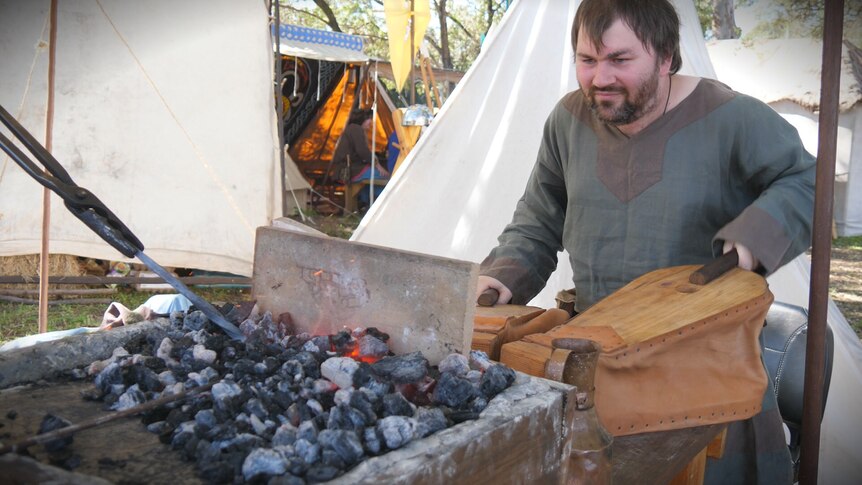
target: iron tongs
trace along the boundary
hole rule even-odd
[[[127,257],[137,258],[180,293],[187,298],[212,321],[224,329],[231,338],[243,340],[243,336],[237,327],[230,322],[211,304],[193,292],[179,280],[145,254],[143,245],[127,226],[90,191],[77,185],[56,159],[16,120],[0,104],[0,120],[11,132],[33,155],[45,167],[44,171],[37,165],[8,138],[0,131],[0,146],[19,166],[39,183],[54,192],[62,198],[67,209],[110,245]]]

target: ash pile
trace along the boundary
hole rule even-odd
[[[141,337],[116,350],[110,359],[95,362],[81,372],[95,377],[93,390],[84,398],[104,401],[105,409],[126,410],[150,400],[211,384],[210,390],[144,413],[142,420],[150,432],[158,434],[161,441],[196,464],[198,475],[206,482],[312,483],[330,480],[351,469],[367,457],[383,454],[463,421],[477,418],[492,398],[515,382],[515,373],[506,366],[490,361],[483,352],[449,355],[433,367],[420,352],[394,356],[387,345],[388,335],[373,328],[345,330],[333,335],[294,334],[288,313],[274,319],[270,313],[259,314],[251,303],[221,309],[228,319],[236,322],[246,338],[244,342],[230,339],[200,311],[176,312],[170,315],[171,326],[166,335]]]

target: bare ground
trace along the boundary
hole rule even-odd
[[[842,312],[847,320],[858,335],[862,338],[862,248],[833,248],[830,269],[830,296]]]

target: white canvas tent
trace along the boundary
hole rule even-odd
[[[487,39],[482,52],[402,166],[355,232],[352,240],[480,263],[494,245],[497,237],[509,220],[525,185],[537,152],[544,122],[553,105],[565,93],[577,88],[570,42],[570,27],[578,1],[520,0],[512,5],[493,36]],[[856,483],[862,475],[862,362],[862,347],[845,320],[831,303],[829,321],[835,332],[836,347],[832,381],[821,436],[820,484]],[[681,0],[675,2],[682,19],[683,72],[714,77],[692,2]],[[808,294],[807,261],[802,257],[770,278],[770,285],[778,300],[807,308]],[[567,254],[558,256],[563,261],[546,288],[531,304],[547,308],[554,306],[553,294],[572,285]]]
[[[191,267],[251,276],[255,229],[281,215],[282,199],[276,121],[272,87],[273,55],[267,6],[265,1],[195,0],[177,2],[166,0],[83,0],[58,2],[52,152],[78,184],[91,190],[143,241],[147,255],[164,266]],[[0,0],[0,103],[38,139],[44,142],[47,122],[50,0]],[[0,257],[40,252],[42,188],[4,154],[0,158]],[[125,259],[68,212],[58,197],[51,195],[50,252],[114,260]],[[286,174],[295,190],[309,188],[300,175]]]
[[[707,49],[718,79],[739,91],[757,98],[771,106],[797,128],[809,152],[816,154],[818,141],[822,41],[814,39],[787,39],[769,40],[746,43],[734,39],[709,42]],[[837,233],[842,236],[862,235],[862,139],[862,87],[853,72],[852,62],[845,45],[840,78],[839,111],[834,208],[834,216]]]

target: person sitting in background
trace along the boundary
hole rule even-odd
[[[352,113],[336,147],[333,157],[333,164],[336,169],[336,178],[345,183],[355,183],[371,178],[371,164],[373,160],[375,167],[374,177],[378,180],[389,178],[389,173],[377,163],[369,147],[368,140],[373,123],[371,110],[357,110]],[[358,208],[368,207],[370,198],[367,190],[361,190],[357,196]],[[383,187],[375,187],[376,196]]]

